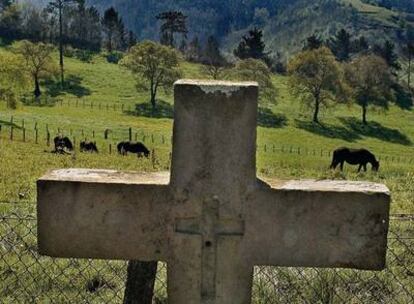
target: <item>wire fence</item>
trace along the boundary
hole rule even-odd
[[[36,218],[31,216],[22,216],[16,213],[0,216],[0,303],[122,303],[126,276],[127,262],[74,259],[59,259],[40,256],[37,252],[36,225]],[[388,241],[387,266],[385,270],[378,272],[336,269],[261,267],[255,267],[252,302],[256,304],[293,303],[414,303],[414,215],[396,215],[392,217]],[[155,291],[154,304],[167,304],[166,273],[166,265],[159,263]]]
[[[98,141],[98,145],[99,151],[111,154],[115,152],[117,144],[122,141],[139,141],[150,146],[151,150],[157,147],[171,148],[172,138],[170,134],[157,133],[149,132],[145,130],[128,127],[116,130],[108,129],[72,128],[54,127],[47,124],[41,126],[36,122],[29,124],[23,120],[16,122],[12,115],[6,124],[0,124],[0,139],[38,144],[48,147],[53,147],[53,140],[55,136],[60,135],[67,136],[74,144],[76,150],[80,142],[85,140],[92,141]],[[261,153],[270,154],[268,153],[289,154],[314,157],[327,158],[332,157],[332,149],[314,147],[310,148],[305,146],[297,146],[289,144],[261,143],[257,145],[257,151]],[[388,163],[407,164],[414,164],[414,159],[411,153],[406,155],[398,154],[398,156],[381,152],[377,154],[380,161],[384,161]]]

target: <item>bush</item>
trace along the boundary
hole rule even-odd
[[[121,52],[115,51],[109,52],[106,56],[107,61],[110,63],[118,64],[120,60],[124,57],[124,54]]]
[[[64,48],[64,52],[63,53],[65,57],[71,58],[75,57],[75,54],[76,50],[70,46]]]
[[[94,56],[94,53],[92,51],[88,50],[82,50],[78,49],[80,50],[76,50],[75,55],[76,58],[84,62],[90,63],[92,60]]]

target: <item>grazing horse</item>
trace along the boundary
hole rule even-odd
[[[97,147],[96,142],[84,141],[80,143],[80,150],[81,152],[85,152],[98,153],[98,151]]]
[[[370,163],[373,171],[378,171],[380,164],[376,159],[374,155],[369,151],[365,149],[351,149],[344,147],[338,149],[334,151],[332,163],[330,167],[331,169],[335,169],[340,164],[341,171],[343,171],[344,163],[346,162],[352,165],[359,165],[358,173],[363,168],[366,173],[367,169],[367,164]]]
[[[150,154],[150,152],[145,145],[139,142],[135,143],[131,142],[120,142],[117,146],[118,152],[123,155],[127,155],[129,153],[127,152],[137,154],[138,157],[142,157],[143,155],[148,158]]]
[[[63,154],[67,153],[65,151],[66,148],[69,151],[73,151],[73,145],[69,138],[68,137],[64,137],[60,135],[54,138],[55,151],[54,152]]]

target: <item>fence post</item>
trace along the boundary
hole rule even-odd
[[[109,144],[109,154],[112,154],[112,144]]]
[[[35,128],[35,144],[38,144],[38,130],[39,129]]]
[[[47,142],[47,146],[50,146],[50,134],[48,129],[47,131],[47,140],[46,138]]]
[[[92,137],[95,138],[95,130],[93,130],[92,133]]]
[[[129,128],[129,141],[132,141],[132,128]]]
[[[152,165],[155,170],[156,164],[156,162],[155,149],[152,149],[151,158]]]
[[[154,142],[154,136],[155,135],[151,134],[151,140],[153,144]]]
[[[26,142],[26,130],[23,126],[22,133],[23,131],[23,142]]]

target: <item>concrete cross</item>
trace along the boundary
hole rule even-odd
[[[383,185],[361,182],[335,181],[263,181],[256,178],[256,129],[258,98],[258,87],[256,83],[234,83],[182,80],[175,83],[175,116],[173,136],[172,176],[167,173],[127,173],[101,170],[65,169],[51,172],[38,181],[38,233],[39,251],[43,254],[56,257],[118,259],[167,262],[169,304],[247,304],[251,302],[253,271],[254,265],[298,266],[303,267],[339,267],[378,270],[384,267],[385,259],[390,198],[388,189]]]

